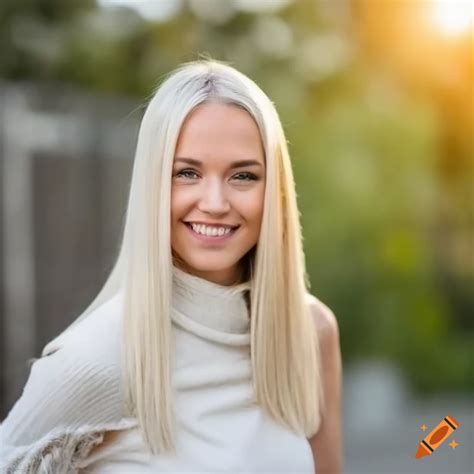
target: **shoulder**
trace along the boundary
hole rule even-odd
[[[317,332],[321,341],[332,341],[333,344],[339,339],[339,328],[337,319],[333,311],[324,303],[312,294],[307,293],[307,303],[309,307],[311,315],[314,321]]]
[[[308,305],[318,339],[323,368],[332,370],[340,365],[341,355],[339,325],[337,319],[333,311],[323,302],[314,296],[308,293],[307,296]]]
[[[22,394],[0,427],[0,440],[11,445],[23,445],[32,443],[59,427],[67,429],[77,429],[84,425],[112,422],[120,419],[122,415],[122,404],[120,354],[121,343],[120,304],[116,296],[99,307],[56,342],[54,350],[34,361],[31,367],[30,373]]]
[[[84,343],[88,343],[88,347],[105,353],[105,348],[110,349],[110,344],[115,343],[121,330],[121,313],[123,306],[123,297],[122,293],[117,293],[94,310],[82,320],[75,324],[74,321],[71,327],[51,341],[45,346],[42,352],[42,356],[48,356],[60,349],[78,349],[78,355],[84,355],[90,353],[90,350],[83,352]]]

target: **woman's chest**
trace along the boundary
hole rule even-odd
[[[201,472],[264,473],[301,473],[314,474],[313,456],[308,441],[303,437],[298,436],[268,419],[258,410],[247,409],[244,415],[242,413],[220,418],[215,414],[212,419],[205,416],[198,416],[188,419],[180,419],[178,424],[177,449],[174,455],[167,454],[149,455],[139,431],[135,429],[119,432],[104,449],[98,449],[91,457],[84,472],[90,474],[123,473],[154,473],[158,472],[191,473]]]
[[[175,391],[176,423],[176,455],[149,455],[139,431],[134,429],[121,432],[101,451],[100,447],[93,455],[87,473],[178,472],[182,473],[193,472],[286,473],[314,473],[313,455],[307,439],[294,433],[276,422],[254,402],[250,362],[243,359],[230,366],[219,363],[189,366],[176,371],[173,381]]]

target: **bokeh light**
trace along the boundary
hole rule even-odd
[[[459,36],[467,34],[467,33],[472,34],[473,21],[474,17],[474,2],[471,0],[458,1],[448,0],[436,0],[430,5],[431,11],[431,17],[433,24],[439,31],[448,36]]]

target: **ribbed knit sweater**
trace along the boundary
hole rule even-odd
[[[152,455],[147,450],[139,431],[136,419],[125,416],[120,361],[123,296],[119,293],[97,309],[64,336],[57,351],[34,362],[22,395],[0,427],[0,472],[109,473],[205,472],[260,473],[315,473],[313,459],[308,441],[275,422],[254,401],[250,352],[250,320],[243,289],[233,294],[230,289],[184,272],[173,266],[172,326],[175,348],[173,375],[177,422],[177,453]],[[105,432],[116,432],[110,441],[103,442]]]

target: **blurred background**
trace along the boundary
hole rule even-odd
[[[474,258],[474,90],[473,0],[74,0],[3,0],[0,5],[0,304],[0,419],[4,418],[20,394],[29,372],[28,358],[38,357],[43,346],[82,312],[101,287],[118,248],[139,124],[148,99],[163,76],[182,62],[207,56],[228,62],[255,80],[275,103],[286,131],[295,174],[312,293],[332,308],[339,322],[344,370],[344,464],[347,473],[466,473],[474,470],[474,372],[473,368]],[[452,437],[460,446],[443,445],[430,458],[414,459],[418,443],[437,423],[449,413],[461,424]]]

